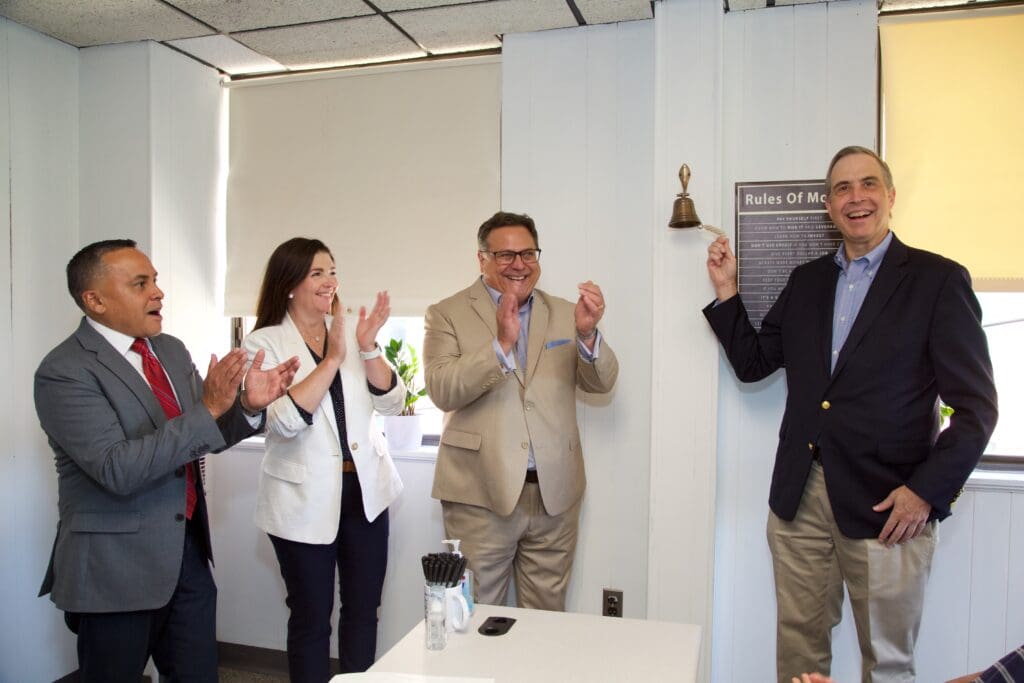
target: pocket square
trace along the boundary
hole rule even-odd
[[[554,348],[568,343],[572,340],[568,339],[557,339],[545,343],[545,349],[549,349]]]

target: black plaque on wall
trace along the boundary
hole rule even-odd
[[[759,330],[763,319],[778,297],[795,267],[825,254],[834,253],[841,242],[841,235],[831,221],[824,207],[825,188],[823,179],[799,181],[736,182],[736,250],[739,292],[754,327]]]

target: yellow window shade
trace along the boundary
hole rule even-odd
[[[880,25],[883,90],[884,155],[892,168],[897,193],[892,222],[893,229],[908,244],[940,253],[960,262],[970,270],[977,290],[1024,290],[1024,181],[1024,10],[1018,7],[994,10],[954,12],[884,18]]]

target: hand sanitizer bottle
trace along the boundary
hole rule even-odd
[[[473,594],[473,580],[474,582],[473,572],[467,567],[460,581],[460,585],[464,597],[468,606],[470,615],[474,614],[475,608]],[[463,556],[459,549],[461,541],[460,539],[446,539],[441,542],[448,545],[452,553],[459,557]]]

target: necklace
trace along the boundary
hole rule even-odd
[[[307,332],[303,330],[301,334],[308,339],[311,339],[318,344],[322,341],[323,337],[323,332],[319,335],[315,335],[311,333]]]

